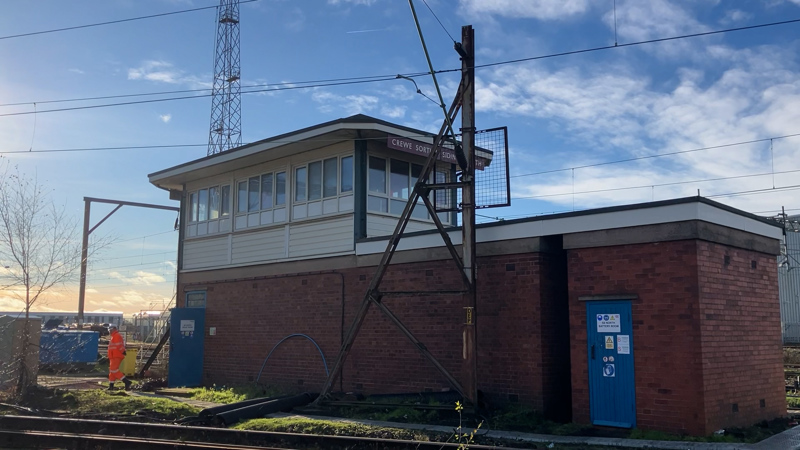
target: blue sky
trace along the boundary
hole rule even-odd
[[[797,214],[800,210],[796,185],[800,185],[800,137],[783,137],[800,133],[800,23],[486,67],[476,70],[477,128],[509,127],[513,207],[481,211],[485,216],[511,218],[621,204],[701,194],[731,206],[764,215],[774,215],[783,206]],[[147,174],[206,155],[211,101],[206,95],[183,100],[47,113],[49,109],[119,102],[127,99],[45,104],[51,100],[209,88],[212,78],[216,12],[211,9],[118,24],[0,40],[0,104],[26,103],[0,107],[0,114],[38,113],[0,116],[0,151],[2,159],[52,189],[55,200],[81,219],[84,196],[173,205],[167,194],[147,183]],[[435,70],[461,67],[447,31],[459,41],[462,24],[475,27],[478,65],[633,42],[800,18],[800,0],[616,0],[616,21],[613,0],[426,0],[443,24],[443,28],[421,0],[414,0]],[[407,0],[261,0],[241,5],[241,62],[243,86],[423,72],[428,70]],[[242,96],[242,141],[249,142],[358,113],[434,132],[443,119],[437,106],[415,92],[408,80],[273,91]],[[175,213],[124,207],[96,231],[115,236],[118,241],[91,264],[87,308],[132,311],[157,307],[174,294]],[[0,17],[0,37],[215,5],[216,0],[8,0]],[[43,308],[76,309],[76,285],[52,292]],[[182,148],[48,152],[42,150],[200,144]],[[458,74],[444,73],[438,78],[448,105],[458,83]],[[21,306],[9,294],[0,293],[0,310]],[[430,77],[416,79],[425,95],[436,96]],[[661,156],[656,155],[752,141],[760,142]],[[94,205],[93,223],[112,208],[106,205]],[[644,157],[627,163],[596,165],[601,163]]]

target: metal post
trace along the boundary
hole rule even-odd
[[[465,321],[463,331],[463,347],[464,371],[466,375],[465,392],[472,404],[477,405],[478,396],[477,375],[477,330],[476,249],[475,226],[475,157],[474,144],[475,122],[474,97],[474,32],[471,25],[462,27],[462,45],[466,55],[462,57],[462,120],[462,145],[468,165],[462,172],[462,243],[464,272],[469,281],[468,292],[465,296]]]
[[[85,295],[87,268],[88,252],[90,217],[91,200],[84,197],[85,205],[82,244],[80,270],[79,298],[78,307],[78,315],[77,320],[79,329],[82,329],[82,326],[84,317]]]
[[[81,267],[79,293],[78,315],[77,320],[79,329],[82,328],[85,302],[86,274],[87,270],[88,254],[89,235],[106,220],[123,206],[129,206],[158,209],[180,212],[181,208],[160,205],[95,198],[84,197],[85,204],[83,234],[82,241]],[[90,210],[92,202],[114,204],[117,206],[110,212],[93,227],[90,228]]]

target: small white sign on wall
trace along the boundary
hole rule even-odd
[[[597,326],[597,333],[621,333],[621,314],[597,314],[596,318]]]
[[[617,335],[616,337],[618,354],[630,354],[630,335]]]
[[[180,323],[180,331],[183,332],[193,332],[195,329],[195,321],[193,320],[181,320]]]

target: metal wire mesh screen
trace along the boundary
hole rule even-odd
[[[475,183],[476,208],[488,208],[510,206],[510,190],[507,130],[506,126],[492,129],[476,131],[475,136],[476,158],[478,158]]]

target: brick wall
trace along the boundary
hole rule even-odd
[[[636,294],[638,298],[632,301],[633,330],[632,341],[635,363],[637,427],[698,435],[709,434],[719,428],[748,425],[785,414],[785,402],[783,388],[779,307],[777,295],[777,270],[772,256],[701,241],[680,241],[568,250],[573,405],[573,418],[576,422],[590,423],[586,339],[586,306],[578,297],[593,295]],[[725,266],[724,255],[730,256],[730,264]],[[735,402],[739,412],[732,412]]]
[[[702,358],[705,383],[706,432],[732,426],[748,426],[759,421],[785,415],[786,407],[783,372],[780,312],[776,262],[773,256],[700,241],[698,248],[700,291],[699,312],[702,318],[701,330]]]
[[[702,404],[703,390],[700,346],[700,320],[697,302],[697,284],[696,241],[667,242],[569,250],[570,327],[572,331],[571,349],[573,398],[573,420],[580,423],[590,423],[590,409],[588,386],[586,305],[577,299],[581,296],[621,294],[637,294],[639,299],[632,300],[632,319],[633,323],[632,344],[635,366],[637,427],[645,429],[653,429],[679,433],[703,434],[704,412]]]
[[[552,264],[559,257],[537,253],[479,258],[478,329],[479,387],[491,402],[519,401],[558,417],[569,404],[568,336],[564,282],[564,264]],[[217,327],[217,336],[206,336],[205,357],[205,382],[221,384],[250,381],[258,372],[265,357],[277,341],[292,333],[306,333],[320,345],[331,367],[339,350],[342,336],[352,322],[374,273],[374,267],[341,270],[337,272],[205,284],[208,290],[206,325]],[[447,381],[376,307],[372,306],[357,338],[335,388],[348,392],[383,393],[437,391],[450,388]],[[383,301],[440,362],[463,384],[462,335],[465,303],[461,295],[385,295]],[[319,389],[325,378],[318,352],[311,343],[302,338],[284,342],[273,354],[259,381],[298,391]],[[391,265],[381,286],[383,292],[427,289],[454,290],[462,289],[459,272],[450,260]]]

